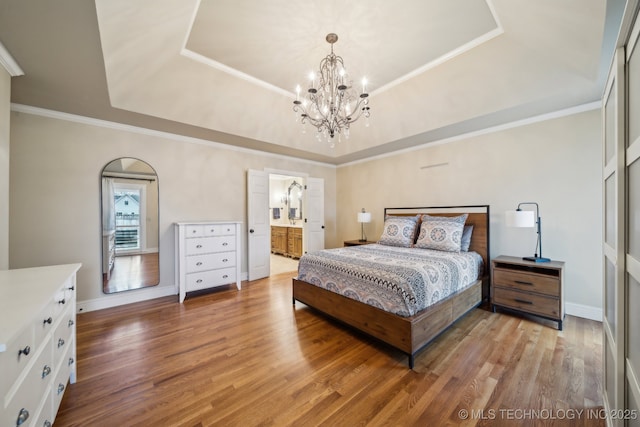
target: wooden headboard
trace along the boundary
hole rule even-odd
[[[454,206],[430,207],[384,208],[384,219],[387,215],[398,216],[414,216],[418,214],[427,214],[435,216],[456,216],[467,212],[468,216],[465,225],[474,225],[471,239],[470,250],[478,253],[483,257],[485,276],[488,277],[490,268],[490,255],[489,251],[490,245],[489,233],[490,205],[472,205],[470,206]]]

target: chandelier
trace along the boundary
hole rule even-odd
[[[317,136],[320,140],[322,135],[334,146],[334,137],[337,136],[340,142],[342,134],[348,139],[350,125],[362,116],[368,119],[370,115],[369,95],[366,91],[367,79],[362,79],[362,92],[358,95],[347,75],[342,57],[335,55],[333,51],[333,44],[337,42],[338,36],[333,33],[326,35],[326,40],[331,46],[331,53],[320,62],[319,75],[311,73],[310,78],[311,82],[306,96],[301,97],[299,84],[296,88],[296,97],[293,108],[297,118],[303,126],[308,122],[317,128],[318,132]]]

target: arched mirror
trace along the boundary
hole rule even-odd
[[[159,241],[158,184],[156,172],[147,162],[133,158],[119,158],[108,163],[101,172],[101,200],[102,274],[103,292],[107,294],[153,286],[159,284]]]
[[[301,184],[298,183],[294,180],[288,188],[288,192],[287,196],[288,200],[288,216],[289,220],[293,223],[297,220],[302,220],[302,192],[303,188]]]

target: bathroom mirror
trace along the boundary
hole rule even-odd
[[[294,180],[288,188],[287,201],[288,199],[288,217],[290,221],[301,220],[302,218],[302,192],[303,188],[301,184],[298,183]]]
[[[133,158],[120,158],[112,161],[103,168],[100,179],[101,197],[102,284],[104,293],[112,293],[154,286],[159,283],[159,245],[158,182],[155,170],[146,162]]]

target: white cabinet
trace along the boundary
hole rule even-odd
[[[40,426],[53,424],[62,396],[68,384],[76,382],[76,339],[75,329],[76,273],[82,264],[63,265],[0,271],[0,426]]]
[[[175,224],[176,244],[176,280],[179,285],[179,302],[183,302],[187,292],[235,283],[238,290],[241,289],[241,259],[240,228],[242,223],[237,221],[224,222],[210,221],[200,222],[181,222]]]

